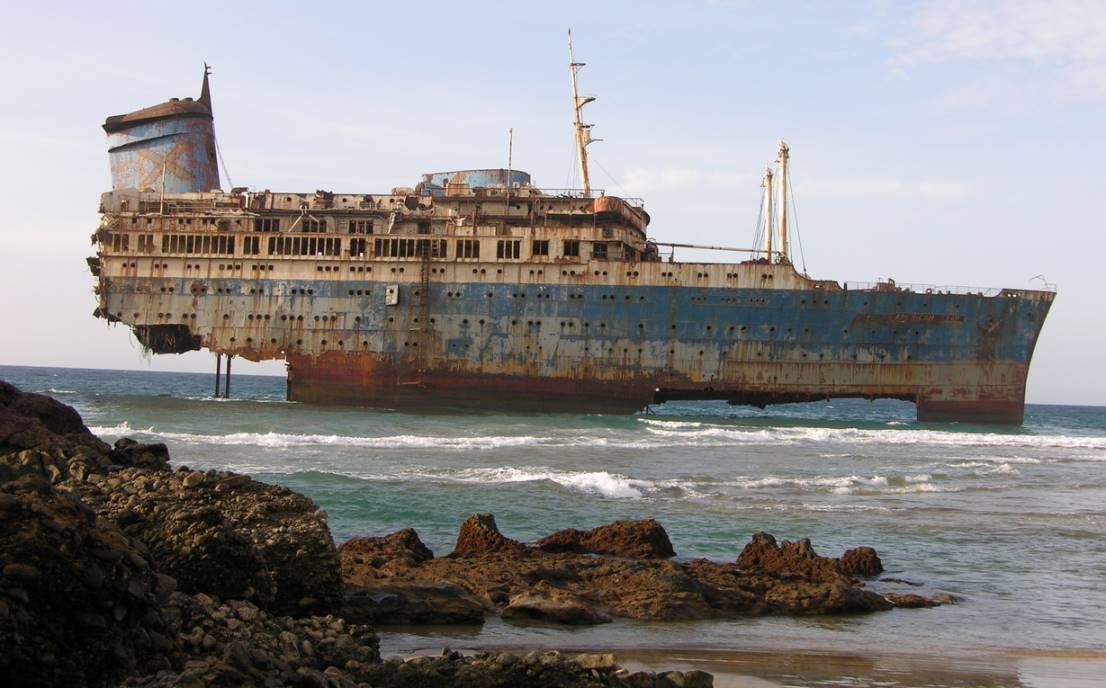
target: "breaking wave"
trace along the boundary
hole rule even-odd
[[[754,429],[736,425],[725,425],[649,419],[639,419],[650,433],[670,437],[682,437],[690,441],[712,441],[720,439],[744,441],[768,440],[775,444],[809,442],[864,444],[923,445],[966,447],[964,446],[1051,448],[1075,448],[1106,449],[1106,436],[1081,436],[1014,434],[916,429],[881,429],[802,427],[777,427]]]

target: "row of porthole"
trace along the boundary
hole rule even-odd
[[[196,319],[196,314],[190,314],[182,313],[180,317],[184,320],[191,319]],[[173,317],[171,313],[162,313],[160,311],[157,315],[158,318],[170,319]],[[139,313],[135,313],[134,316],[137,319],[140,315]]]
[[[879,352],[878,357],[881,361],[886,359],[888,355],[886,352]],[[405,342],[403,346],[418,346],[417,342]],[[327,340],[321,340],[320,345],[325,348],[328,344]],[[698,350],[698,356],[705,356],[705,350]],[[304,340],[300,339],[296,341],[296,345],[302,346]],[[246,339],[247,344],[253,344],[252,336]],[[344,347],[344,341],[338,340],[338,347]],[[362,341],[362,346],[368,349],[368,341]],[[675,355],[676,351],[674,348],[669,350],[669,355]],[[825,353],[819,353],[819,359],[824,361]],[[236,341],[236,337],[231,336],[228,340],[232,343]],[[767,358],[770,360],[776,360],[775,356],[769,354]],[[271,338],[269,343],[276,344],[277,338]],[[608,347],[608,353],[614,353],[614,347]],[[763,352],[757,351],[756,357],[763,357]],[[852,356],[853,360],[858,360],[858,354],[854,353]],[[590,352],[590,346],[585,346],[583,351]],[[638,348],[636,353],[643,354],[643,348]],[[908,354],[905,360],[912,360],[912,355]],[[807,358],[807,353],[803,352],[802,356],[803,360]],[[624,348],[623,353],[629,353],[629,348]],[[464,344],[464,350],[469,348],[469,344]],[[536,348],[540,351],[544,348],[540,345]],[[724,353],[723,358],[729,358],[730,356]],[[531,350],[529,344],[526,348],[527,351]]]

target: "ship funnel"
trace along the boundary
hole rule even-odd
[[[202,192],[220,188],[218,165],[209,82],[209,69],[205,63],[201,94],[198,99],[172,99],[160,104],[123,115],[108,117],[102,126],[107,134],[113,190],[129,189],[170,193]]]

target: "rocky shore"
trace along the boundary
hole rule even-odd
[[[60,685],[205,686],[210,685],[319,686],[710,686],[713,679],[702,672],[627,672],[609,655],[479,653],[468,657],[448,650],[436,657],[382,659],[375,627],[392,624],[481,623],[489,614],[540,623],[593,624],[617,619],[709,619],[771,614],[820,614],[874,612],[898,606],[927,606],[950,600],[870,592],[862,580],[883,571],[879,556],[870,548],[857,548],[836,559],[817,555],[807,540],[777,543],[771,535],[758,533],[733,562],[679,561],[664,529],[655,521],[623,521],[589,530],[562,530],[529,545],[504,536],[490,514],[475,514],[461,525],[454,551],[437,558],[409,528],[383,537],[361,537],[335,547],[323,512],[305,496],[233,473],[171,468],[167,447],[124,439],[111,446],[92,435],[71,406],[0,383],[0,685]]]

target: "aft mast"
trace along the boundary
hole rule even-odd
[[[762,202],[763,224],[765,247],[765,257],[767,261],[771,262],[773,258],[773,239],[775,231],[775,221],[773,209],[773,197],[774,193],[773,178],[773,172],[771,167],[767,167],[762,178],[763,198]]]
[[[591,192],[586,146],[591,143],[600,140],[591,138],[590,130],[593,125],[582,123],[582,107],[596,99],[592,96],[579,96],[577,86],[577,72],[586,64],[575,60],[573,51],[571,30],[568,30],[568,41],[569,61],[573,98],[576,141],[582,190],[585,196],[590,196]]]

